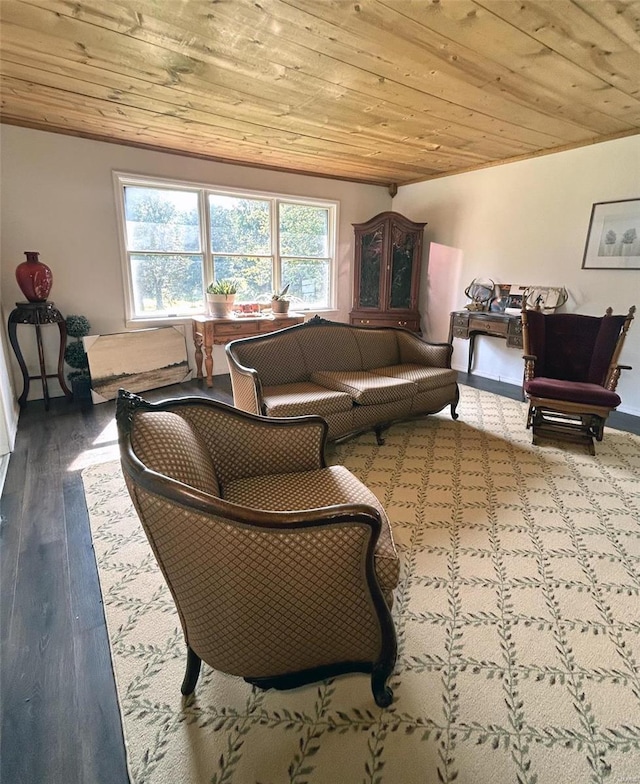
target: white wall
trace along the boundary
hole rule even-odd
[[[19,411],[16,397],[9,372],[9,354],[7,334],[4,330],[0,333],[0,494],[3,487],[9,460],[9,455],[14,446],[18,423]],[[7,320],[3,315],[4,324]]]
[[[427,256],[430,241],[450,248],[448,255],[461,263],[461,285],[451,294],[450,309],[462,308],[468,301],[463,290],[474,277],[489,277],[496,282],[567,287],[570,297],[563,310],[601,316],[609,305],[618,313],[626,313],[630,305],[640,305],[640,270],[582,270],[581,266],[592,203],[640,197],[640,135],[560,153],[399,188],[392,208],[417,221],[427,221],[426,236]],[[523,365],[520,351],[507,348],[501,339],[479,337],[476,343],[474,373],[520,385]],[[618,389],[623,401],[619,409],[640,416],[640,311],[630,330],[620,363],[634,366],[632,371],[624,371]],[[468,342],[455,339],[453,363],[457,369],[466,370]],[[420,310],[426,313],[428,262],[424,263]],[[445,340],[441,325],[433,335],[428,318],[422,320],[430,339]],[[437,259],[448,256],[438,247]]]
[[[0,162],[2,169],[2,235],[1,246],[2,302],[7,315],[17,300],[24,299],[15,280],[14,269],[24,259],[23,251],[34,249],[53,271],[54,281],[50,297],[62,312],[87,315],[95,335],[125,331],[125,314],[112,171],[117,170],[224,186],[338,200],[340,204],[338,294],[337,311],[322,314],[331,319],[346,320],[352,303],[353,222],[364,222],[377,213],[391,208],[391,198],[385,188],[228,165],[3,125],[1,129]],[[38,368],[35,341],[25,327],[18,327],[24,355],[33,373]],[[44,329],[49,366],[56,368],[55,329]],[[222,348],[216,346],[214,373],[228,372]],[[16,361],[11,358],[17,390],[22,390],[22,381]],[[30,397],[41,397],[40,383],[31,383]],[[191,365],[194,369],[189,321],[186,325]],[[52,379],[51,394],[61,394],[57,383]]]
[[[23,299],[13,273],[25,250],[41,251],[41,259],[53,269],[54,281],[51,297],[63,313],[87,314],[95,333],[121,332],[126,327],[112,175],[113,169],[220,185],[340,200],[338,310],[326,316],[346,321],[351,306],[352,288],[353,234],[351,223],[365,221],[393,204],[385,188],[215,163],[3,125],[0,129],[2,228],[0,289],[5,321],[16,300]],[[430,242],[439,243],[438,260],[455,259],[456,267],[450,309],[465,306],[464,288],[475,276],[488,276],[497,282],[566,286],[572,296],[564,309],[599,315],[609,305],[624,313],[632,303],[640,305],[640,271],[580,269],[592,203],[640,196],[640,135],[566,152],[399,188],[392,207],[410,218],[428,222],[425,238],[426,257]],[[474,373],[520,384],[523,363],[519,351],[507,348],[502,340],[480,337],[477,342]],[[624,373],[618,389],[624,401],[620,409],[640,415],[640,317],[632,326],[621,361],[634,366],[634,371]],[[424,328],[430,338],[447,339],[426,316],[428,262],[425,258],[421,293]],[[25,356],[33,373],[38,369],[35,341],[26,327],[19,327]],[[455,340],[454,367],[466,369],[468,342]],[[54,329],[44,329],[48,361],[55,368],[55,333]],[[227,372],[222,350],[215,350],[215,372]],[[21,374],[11,354],[13,375],[18,393],[22,387]],[[32,382],[30,397],[41,397],[38,381]],[[439,270],[438,280],[447,280],[446,270]],[[60,393],[52,381],[52,394]],[[188,338],[192,368],[192,346]]]

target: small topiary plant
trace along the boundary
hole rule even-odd
[[[85,336],[89,334],[91,328],[90,323],[86,317],[81,315],[69,315],[66,319],[67,335],[73,339],[67,346],[65,350],[65,361],[73,370],[68,373],[69,381],[73,384],[74,380],[78,380],[83,379],[90,380],[90,376],[87,356],[81,339]]]

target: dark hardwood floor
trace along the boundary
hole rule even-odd
[[[94,458],[117,459],[113,402],[98,405],[69,403],[65,398],[55,398],[46,413],[42,401],[31,401],[21,413],[15,449],[11,456],[0,506],[0,692],[2,716],[0,751],[0,783],[5,784],[118,784],[128,782],[120,717],[80,470]],[[228,378],[220,377],[212,391],[194,381],[144,394],[150,399],[199,393],[232,403]]]
[[[80,470],[94,459],[117,459],[113,421],[114,403],[78,405],[57,397],[45,413],[42,401],[31,401],[21,413],[15,449],[11,457],[0,507],[0,639],[2,732],[0,750],[0,781],[4,784],[123,784],[128,781],[120,716],[116,696],[105,624]],[[150,399],[189,394],[203,394],[231,402],[228,377],[216,377],[213,391],[194,381],[144,394]],[[520,388],[460,373],[460,382],[518,399]],[[640,433],[640,418],[617,413],[610,418],[611,426]]]

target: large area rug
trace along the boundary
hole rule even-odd
[[[532,447],[523,403],[463,387],[458,423],[446,413],[390,429],[383,447],[369,434],[331,450],[330,461],[344,463],[378,495],[389,513],[403,564],[394,610],[399,639],[399,660],[392,681],[396,699],[388,710],[375,707],[366,675],[345,676],[289,692],[259,692],[241,680],[205,668],[193,697],[183,702],[179,689],[185,665],[185,650],[173,604],[130,503],[116,462],[88,468],[83,475],[104,600],[132,780],[157,784],[304,784],[406,784],[456,781],[462,784],[640,783],[640,438],[608,429],[594,459],[578,445]]]

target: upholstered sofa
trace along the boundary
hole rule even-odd
[[[311,414],[321,415],[328,423],[330,440],[336,441],[373,428],[380,444],[382,431],[392,423],[404,419],[438,412],[450,404],[452,418],[457,419],[456,408],[459,397],[456,372],[450,366],[452,347],[449,343],[427,343],[413,333],[399,328],[372,328],[352,326],[315,317],[308,322],[265,335],[233,341],[226,346],[235,406],[241,410],[270,417],[284,417]]]

